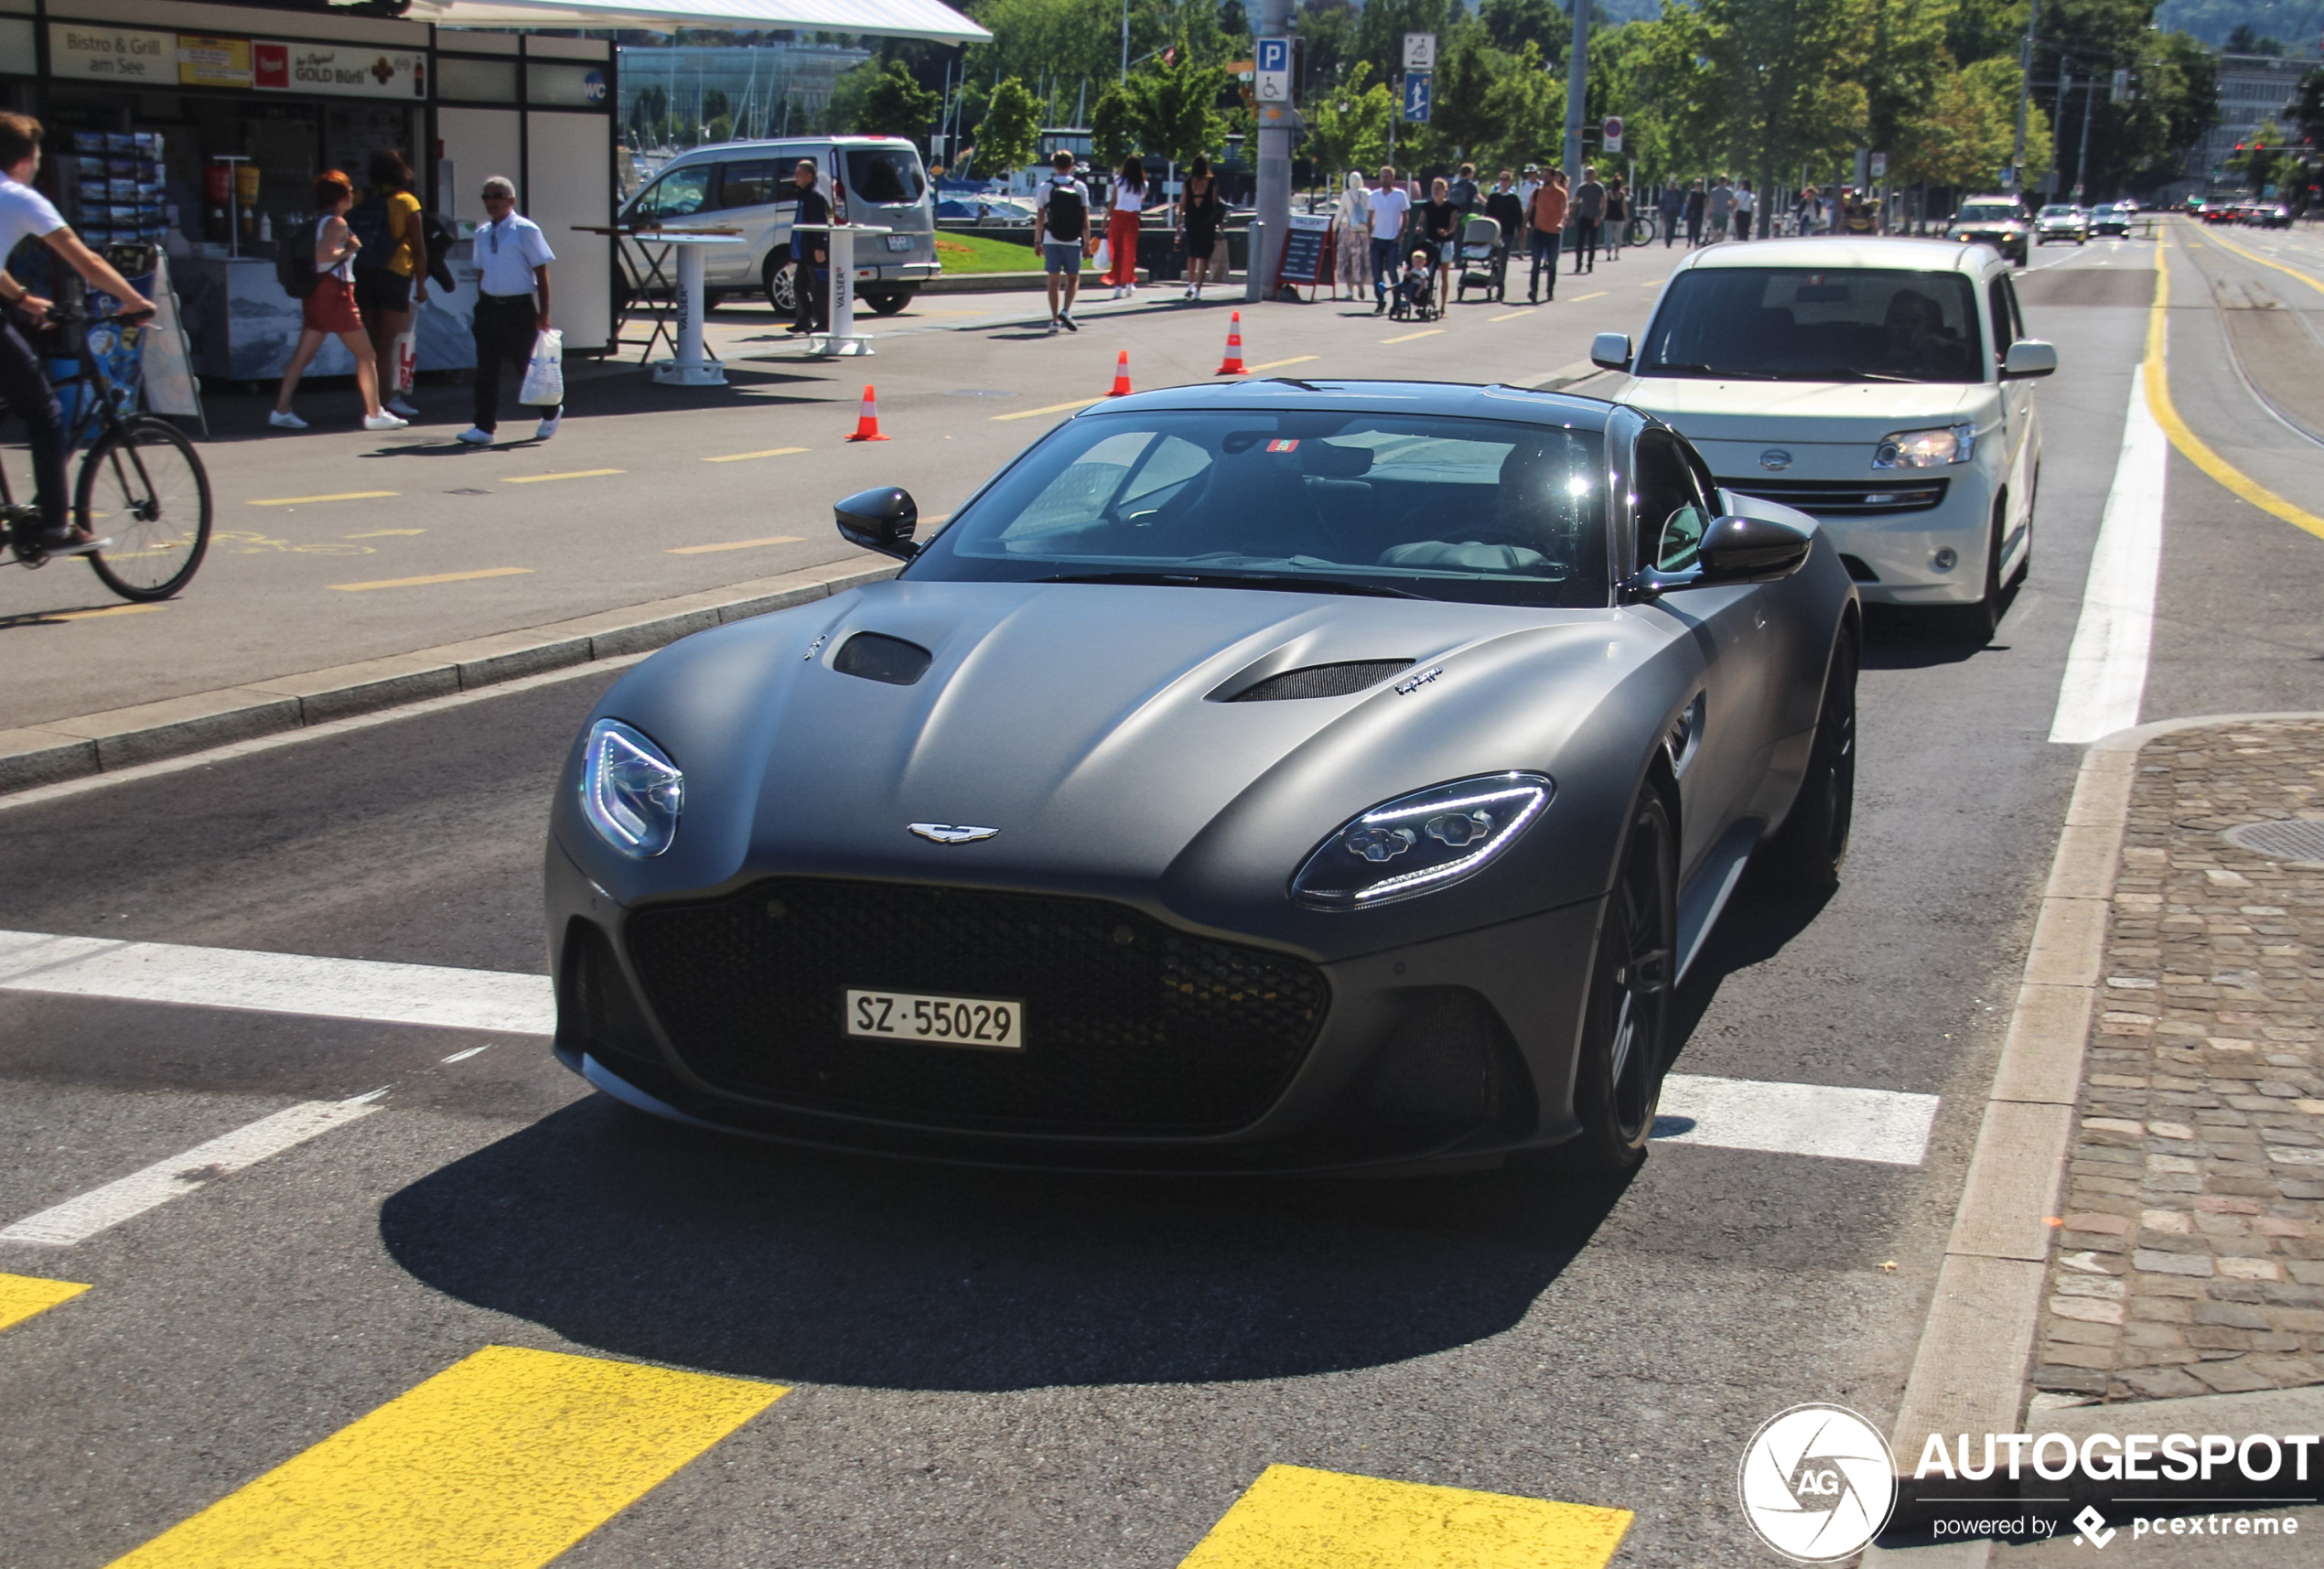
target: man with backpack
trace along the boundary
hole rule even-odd
[[[412,324],[416,305],[425,303],[429,258],[421,201],[411,192],[412,172],[401,154],[385,148],[371,156],[369,193],[345,215],[349,228],[362,247],[355,255],[355,297],[380,370],[383,409],[409,421],[419,414],[405,399],[404,367],[399,361],[397,344]]]
[[[1073,175],[1075,157],[1070,150],[1060,149],[1052,157],[1053,175],[1036,188],[1037,225],[1041,240],[1050,317],[1049,330],[1052,334],[1061,326],[1070,332],[1079,332],[1071,312],[1077,294],[1089,221],[1090,192]]]

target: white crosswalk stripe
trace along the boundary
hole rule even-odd
[[[436,966],[0,931],[0,990],[27,991],[547,1037],[555,1029],[553,988],[547,977]],[[1927,1094],[1673,1073],[1666,1079],[1655,1138],[1658,1143],[1912,1166],[1922,1161],[1940,1099]],[[474,1048],[444,1059],[451,1063],[474,1054]],[[206,1164],[188,1156],[176,1168]]]

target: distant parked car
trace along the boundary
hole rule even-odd
[[[1036,220],[1033,204],[1026,199],[995,195],[955,195],[940,199],[935,210],[939,220],[964,221],[996,226],[1029,226]]]
[[[2279,203],[2262,202],[2254,209],[2248,221],[2254,226],[2268,229],[2288,229],[2292,227],[2292,215],[2288,208]]]

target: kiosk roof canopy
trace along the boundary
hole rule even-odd
[[[780,28],[925,39],[949,43],[988,42],[992,34],[964,15],[938,0],[413,0],[405,18],[447,27],[582,27]]]

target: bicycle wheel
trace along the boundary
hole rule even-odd
[[[206,471],[192,444],[175,425],[153,415],[134,416],[101,435],[83,458],[75,488],[75,518],[80,526],[112,542],[104,551],[89,554],[90,564],[107,587],[126,599],[142,602],[165,599],[178,593],[195,574],[206,551],[211,530],[211,497]]]

